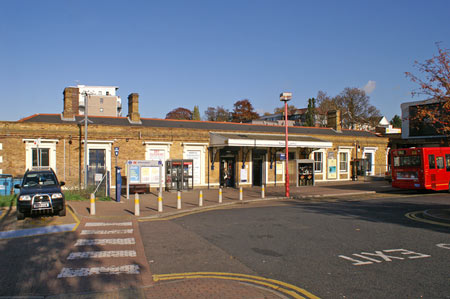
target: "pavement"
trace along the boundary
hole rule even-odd
[[[229,273],[184,273],[158,274],[152,273],[151,268],[146,259],[141,259],[147,274],[141,278],[142,282],[118,286],[114,291],[109,288],[100,288],[89,292],[48,296],[44,298],[198,298],[318,298],[304,289],[283,282],[247,274]],[[95,201],[95,215],[91,215],[91,205],[89,201],[72,201],[68,202],[70,209],[80,220],[82,225],[87,222],[103,222],[132,221],[138,235],[139,228],[136,223],[140,221],[163,220],[212,209],[229,208],[252,203],[261,203],[267,201],[286,201],[284,185],[274,187],[266,187],[263,199],[261,187],[244,188],[241,195],[239,189],[231,188],[222,189],[222,202],[219,202],[219,189],[215,188],[196,189],[180,193],[181,208],[177,208],[177,192],[162,192],[162,204],[158,204],[158,191],[150,188],[149,192],[132,194],[129,199],[122,195],[120,202],[112,201]],[[381,193],[393,193],[416,192],[400,190],[393,188],[386,181],[346,181],[348,182],[320,183],[313,186],[291,187],[290,192],[290,198],[301,200],[319,199],[333,197],[343,197]],[[450,210],[431,210],[424,211],[423,216],[436,221],[450,223]],[[135,215],[137,198],[139,203],[138,215]],[[136,245],[141,246],[142,239],[138,236]]]

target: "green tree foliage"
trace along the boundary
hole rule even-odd
[[[234,105],[234,109],[232,113],[232,121],[235,122],[246,122],[254,119],[258,119],[259,118],[259,114],[255,112],[253,107],[249,100],[248,99],[244,99],[244,100],[237,101]]]
[[[175,109],[166,114],[165,120],[166,119],[170,119],[187,120],[191,120],[192,118],[192,113],[191,111],[187,109],[182,107],[179,107]]]
[[[288,112],[288,116],[289,115],[295,114],[295,113],[298,108],[297,108],[293,105],[289,105],[289,103],[287,108]],[[285,111],[285,107],[283,104],[283,106],[275,108],[274,110],[274,114],[283,114],[283,116]]]
[[[395,128],[401,128],[402,124],[402,121],[400,116],[396,115],[393,115],[395,116],[391,119],[390,124]]]
[[[422,63],[416,61],[414,65],[422,75],[422,77],[417,76],[409,72],[404,73],[413,82],[420,86],[417,90],[412,91],[412,96],[420,95],[424,95],[435,101],[433,104],[416,106],[415,112],[410,117],[410,122],[420,127],[425,125],[438,134],[446,135],[450,134],[450,49],[441,48],[440,43],[436,43],[438,54]]]
[[[199,109],[200,108],[196,105],[195,104],[194,109],[192,115],[192,120],[201,120]]]
[[[205,116],[205,120],[212,121],[222,122],[226,122],[230,121],[230,112],[222,106],[218,106],[216,107],[208,107],[204,114]]]
[[[308,106],[306,114],[306,120],[305,125],[311,127],[315,126],[315,121],[316,109],[315,102],[316,102],[315,98],[311,98],[309,99],[308,100]]]

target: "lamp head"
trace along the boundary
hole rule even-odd
[[[286,102],[292,99],[292,93],[290,92],[284,92],[280,94],[280,101],[282,101]]]

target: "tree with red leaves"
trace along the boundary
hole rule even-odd
[[[246,122],[254,119],[258,119],[260,117],[258,113],[255,112],[253,107],[249,100],[248,99],[244,99],[244,100],[237,101],[234,105],[234,109],[232,113],[232,121],[235,122]]]
[[[431,127],[437,134],[446,135],[450,134],[450,53],[449,49],[441,48],[440,43],[436,43],[438,54],[429,59],[424,62],[415,61],[414,65],[423,75],[423,77],[419,77],[409,72],[405,73],[408,78],[420,86],[417,90],[412,91],[412,96],[424,95],[429,97],[429,103],[415,106],[410,113],[410,123],[421,128],[415,128],[420,130],[423,126]]]
[[[175,109],[166,114],[165,120],[166,119],[170,119],[187,120],[191,120],[192,118],[192,113],[191,111],[187,109],[182,107],[179,107]]]

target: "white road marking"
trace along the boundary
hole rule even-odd
[[[103,222],[89,222],[84,225],[86,226],[93,227],[110,226],[132,226],[132,222],[117,222],[113,223]]]
[[[115,238],[113,239],[78,239],[74,246],[79,246],[98,245],[134,245],[135,243],[135,239],[133,238]]]
[[[113,266],[107,267],[103,267],[81,268],[77,269],[65,268],[62,269],[57,278],[81,277],[93,275],[108,274],[108,275],[129,274],[140,274],[139,265],[131,265]]]
[[[439,243],[441,244],[437,244],[436,246],[444,249],[450,249],[450,244],[446,243],[448,244],[444,243]]]
[[[120,230],[83,230],[81,231],[81,235],[100,234],[129,234],[133,233],[133,229],[124,229]]]
[[[363,260],[354,259],[356,258],[343,255],[338,255],[338,257],[351,261],[355,266],[367,265],[375,263],[390,262],[394,259],[401,260],[410,259],[427,258],[432,256],[430,255],[424,254],[404,249],[386,249],[388,250],[376,251],[374,253],[366,252],[362,252],[359,254],[353,254],[351,255],[357,257]],[[388,255],[384,253],[398,253],[402,255],[408,257],[401,257]],[[382,260],[371,258],[374,257],[378,257],[382,259]],[[439,244],[436,246],[443,245],[447,245],[445,244]],[[367,257],[371,255],[372,257]]]
[[[136,251],[134,250],[119,250],[117,251],[95,251],[77,252],[73,252],[66,258],[69,260],[77,259],[94,258],[111,258],[132,257],[136,257]]]

